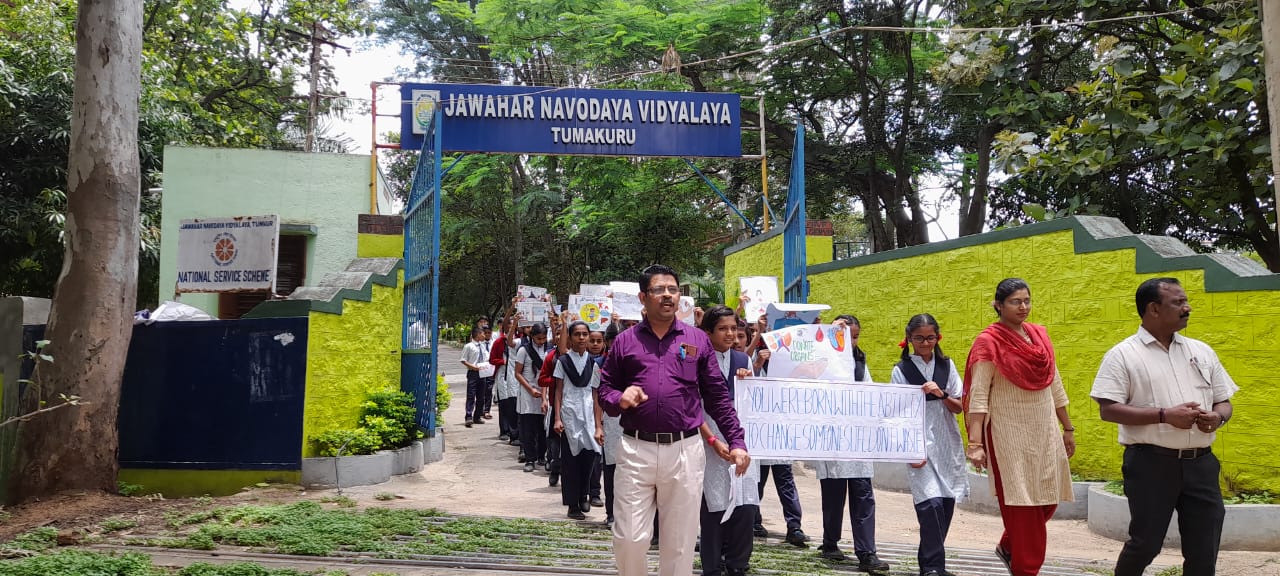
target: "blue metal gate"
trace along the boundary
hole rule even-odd
[[[408,204],[404,218],[404,280],[401,388],[414,396],[417,412],[417,424],[429,435],[434,435],[436,427],[436,377],[438,334],[438,289],[441,211],[441,107],[436,103],[412,180]]]
[[[790,303],[807,303],[809,292],[807,276],[805,195],[804,156],[804,127],[802,121],[797,121],[791,164],[783,233],[784,241],[784,276],[783,280],[784,294],[784,301]]]

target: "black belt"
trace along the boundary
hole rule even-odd
[[[1172,449],[1155,445],[1147,444],[1135,444],[1130,447],[1164,456],[1185,460],[1195,459],[1211,453],[1211,447],[1180,449]]]
[[[670,432],[652,433],[624,428],[623,433],[628,436],[641,440],[661,444],[671,444],[686,439],[699,433],[699,430],[697,428],[679,432]]]

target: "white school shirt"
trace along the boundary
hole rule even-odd
[[[1120,342],[1104,356],[1089,396],[1134,406],[1152,408],[1171,408],[1186,402],[1198,402],[1202,410],[1210,410],[1213,404],[1229,400],[1239,388],[1226,371],[1213,349],[1203,342],[1175,333],[1167,351],[1145,328],[1139,327],[1137,333]],[[1123,445],[1152,444],[1172,449],[1202,448],[1210,446],[1215,440],[1216,432],[1202,433],[1196,425],[1185,431],[1166,424],[1119,425],[1118,442]]]
[[[480,343],[474,340],[465,344],[461,360],[464,365],[468,363],[474,366],[478,366],[481,362],[487,362],[487,356],[481,359],[482,349]]]
[[[495,395],[499,400],[503,400],[517,397],[519,384],[514,375],[514,359],[516,355],[516,351],[522,342],[519,338],[506,341],[506,363],[497,369],[495,376]]]
[[[599,453],[600,447],[595,441],[594,398],[592,392],[600,386],[600,368],[592,361],[588,352],[577,353],[570,350],[565,355],[569,357],[575,369],[581,374],[588,370],[592,372],[587,386],[579,387],[571,382],[561,362],[557,358],[553,376],[562,380],[561,389],[562,393],[560,418],[565,427],[564,435],[568,443],[571,454],[577,456],[583,449]]]
[[[869,461],[810,461],[809,465],[815,470],[816,477],[820,480],[827,479],[872,478],[874,473],[874,464]],[[869,367],[865,367],[863,380],[855,381],[859,383],[873,383]]]
[[[517,397],[517,414],[543,414],[541,407],[542,400],[534,397],[517,381],[518,392]],[[534,389],[538,389],[537,378],[537,372],[533,366],[526,346],[521,346],[516,353],[515,362],[524,365],[522,374],[526,380]],[[539,349],[534,343],[535,350],[543,360],[549,348],[545,346]]]
[[[760,497],[758,487],[760,475],[758,464],[753,460],[744,475],[739,477],[734,473],[730,476],[735,465],[723,460],[710,445],[704,442],[704,449],[706,453],[706,464],[703,479],[703,494],[708,512],[722,512],[728,508],[732,482],[736,484],[732,489],[739,496],[732,505],[760,505]],[[716,358],[726,382],[729,381],[731,365],[731,352],[716,352]],[[727,443],[727,439],[720,431],[716,423],[704,410],[704,419],[714,436]]]
[[[942,400],[925,402],[925,417],[926,465],[920,468],[908,467],[908,475],[914,503],[919,503],[932,498],[952,498],[960,501],[969,495],[969,486],[965,466],[964,448],[955,416],[945,406]],[[951,361],[948,382],[938,384],[950,397],[959,398],[963,397],[963,385],[956,368],[955,361]],[[917,355],[911,355],[910,359],[925,377],[931,379],[935,369],[936,355],[927,363]],[[911,384],[896,364],[889,382],[897,384]]]

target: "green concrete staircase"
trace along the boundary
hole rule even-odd
[[[404,267],[401,258],[357,258],[348,265],[344,271],[327,273],[317,285],[299,287],[287,299],[266,301],[253,308],[244,318],[286,317],[305,316],[314,311],[336,314],[342,314],[344,300],[368,302],[372,300],[372,286],[376,284],[395,288],[398,284],[398,271]]]

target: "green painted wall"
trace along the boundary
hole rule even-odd
[[[357,257],[364,258],[389,257],[402,258],[404,253],[403,235],[368,234],[362,233],[357,235]]]
[[[853,313],[862,321],[862,345],[876,380],[886,381],[901,351],[897,346],[910,315],[931,312],[942,326],[942,348],[962,366],[973,338],[996,317],[990,306],[996,284],[1005,277],[1022,277],[1030,283],[1035,303],[1030,320],[1048,326],[1071,403],[1069,409],[1077,430],[1078,450],[1071,463],[1073,471],[1087,478],[1119,478],[1121,453],[1115,425],[1099,421],[1097,406],[1088,396],[1100,359],[1111,346],[1135,332],[1140,322],[1133,301],[1135,288],[1145,279],[1162,276],[1179,277],[1195,308],[1184,334],[1212,345],[1241,389],[1234,400],[1236,417],[1219,435],[1214,449],[1222,460],[1226,487],[1238,490],[1280,490],[1280,399],[1272,392],[1276,361],[1275,342],[1280,333],[1280,275],[1266,275],[1240,279],[1201,255],[1163,259],[1144,246],[1134,247],[1135,237],[1095,239],[1074,218],[856,258],[811,269],[811,302],[830,304],[836,313]],[[735,286],[737,276],[774,274],[781,269],[780,240],[777,249],[757,245],[726,257],[726,286]]]
[[[225,496],[239,493],[242,489],[260,483],[297,484],[301,482],[301,471],[241,470],[180,470],[158,469],[121,469],[118,474],[118,481],[141,486],[140,494],[161,494],[167,497]]]
[[[303,428],[303,457],[318,456],[308,438],[330,430],[355,428],[358,424],[361,403],[371,391],[400,389],[400,367],[403,271],[397,271],[399,286],[393,287],[372,283],[372,301],[344,300],[341,314],[311,311],[309,327],[306,393]]]
[[[724,276],[726,305],[735,309],[739,302],[739,290],[738,278],[745,276],[774,276],[778,279],[779,295],[782,296],[783,258],[783,238],[780,228],[738,246],[726,250]],[[806,261],[810,266],[831,261],[833,253],[833,236],[807,236],[806,241]]]
[[[159,292],[161,299],[172,299],[175,285],[178,224],[183,219],[207,217],[278,214],[282,224],[307,224],[316,226],[317,235],[308,242],[307,270],[305,284],[314,285],[328,272],[342,271],[356,256],[357,215],[369,211],[368,156],[324,154],[261,150],[194,148],[170,146],[165,149],[165,172],[162,208]],[[210,294],[186,294],[181,301],[217,315],[217,296]]]

